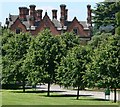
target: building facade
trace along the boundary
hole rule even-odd
[[[91,6],[89,5],[87,5],[87,20],[85,21],[78,21],[78,20],[75,16],[74,19],[72,21],[68,21],[68,9],[66,9],[66,5],[61,3],[60,8],[61,13],[60,20],[57,19],[57,10],[55,9],[52,10],[52,18],[51,20],[46,11],[44,16],[42,16],[43,10],[41,9],[36,10],[36,6],[34,5],[30,5],[29,8],[25,7],[19,7],[19,15],[13,15],[9,14],[9,18],[6,18],[6,24],[9,29],[17,33],[24,32],[29,32],[33,35],[37,35],[39,32],[47,28],[47,29],[51,29],[50,30],[53,35],[58,35],[65,32],[73,32],[77,35],[79,35],[81,39],[84,39],[89,40],[91,36],[91,29],[92,25],[91,20]]]

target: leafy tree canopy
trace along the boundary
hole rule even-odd
[[[120,9],[120,1],[117,2],[113,0],[112,2],[107,2],[110,0],[103,2],[101,2],[96,4],[96,8],[92,11],[94,15],[93,18],[94,28],[95,32],[100,30],[100,27],[102,27],[101,30],[104,31],[114,33],[116,25],[115,15]],[[108,30],[111,29],[111,31]]]

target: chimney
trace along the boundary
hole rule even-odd
[[[66,5],[62,4],[60,5],[61,11],[61,17],[60,20],[63,27],[65,23],[65,11]]]
[[[68,18],[68,9],[65,9],[65,20],[69,19]]]
[[[57,11],[58,10],[54,9],[52,11],[52,19],[55,19],[53,18],[57,19]]]
[[[42,14],[43,10],[42,9],[38,9],[40,10],[37,10],[37,21],[41,21],[42,19]]]
[[[29,15],[29,9],[27,8],[26,16],[27,15]]]
[[[6,23],[7,29],[9,25],[9,21],[7,17],[6,19]]]
[[[19,7],[19,19],[22,20],[26,20],[27,7]]]
[[[36,13],[35,8],[37,6],[33,5],[28,6],[30,7],[30,25],[33,26],[34,26]]]
[[[91,18],[91,5],[87,5],[87,17],[88,15],[87,20],[87,22],[91,28],[92,25]]]

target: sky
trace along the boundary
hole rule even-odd
[[[89,0],[89,3],[88,0],[83,0],[85,1],[81,0],[33,0],[35,1],[31,0],[8,0],[10,1],[6,0],[0,0],[0,23],[1,21],[3,26],[5,23],[5,19],[10,15],[8,14],[14,15],[18,15],[19,13],[19,9],[17,8],[22,7],[28,7],[29,9],[29,5],[33,4],[36,5],[36,9],[43,9],[43,17],[45,13],[47,10],[47,12],[51,19],[52,17],[52,9],[56,9],[58,10],[57,15],[59,21],[60,17],[60,4],[65,4],[67,9],[68,9],[68,19],[69,21],[73,20],[74,17],[78,17],[76,18],[81,21],[86,21],[87,15],[87,7],[85,7],[89,4],[90,4],[92,9],[95,8],[96,4],[96,3],[104,1],[105,0]]]

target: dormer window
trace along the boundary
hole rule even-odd
[[[73,34],[74,32],[77,36],[78,34],[78,28],[76,26],[73,30]]]
[[[20,28],[16,28],[16,34],[20,34],[21,30]]]

